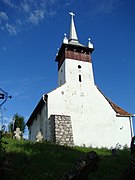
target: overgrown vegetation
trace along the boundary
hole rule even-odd
[[[116,157],[112,157],[111,150],[105,149],[106,148],[99,149],[95,149],[83,147],[76,147],[72,148],[51,144],[46,142],[40,143],[32,143],[28,141],[23,141],[25,140],[18,141],[14,139],[7,138],[6,140],[8,143],[7,145],[3,145],[6,151],[6,158],[4,168],[4,174],[3,179],[9,179],[14,180],[19,179],[28,180],[26,179],[33,180],[59,180],[63,173],[67,171],[72,168],[76,159],[83,156],[87,152],[92,150],[96,151],[100,158],[98,171],[89,175],[89,179],[96,180],[107,180],[105,179],[113,180],[121,179],[120,178],[123,172],[128,166],[129,161],[130,157],[130,151],[126,148],[122,150],[118,150],[118,153]]]
[[[0,174],[2,174],[3,176],[4,169],[3,169],[5,165],[5,157],[6,155],[5,151],[4,144],[7,144],[7,142],[3,140],[4,134],[5,134],[4,131],[4,127],[3,125],[0,131]]]
[[[22,116],[17,113],[13,116],[13,118],[9,125],[9,132],[13,132],[12,133],[17,129],[15,128],[20,128],[20,129],[22,132],[23,134],[25,132],[25,128],[26,124],[25,125],[24,117]]]

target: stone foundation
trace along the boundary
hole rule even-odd
[[[74,144],[73,140],[73,136],[72,129],[71,120],[70,116],[60,115],[52,115],[51,114],[49,123],[50,125],[50,138],[51,142],[58,143],[56,144],[64,145],[73,146]]]

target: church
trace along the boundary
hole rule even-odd
[[[78,146],[97,147],[105,147],[109,148],[114,147],[118,144],[122,147],[126,145],[130,146],[131,139],[133,135],[133,127],[132,120],[133,114],[126,111],[118,106],[105,96],[101,90],[95,85],[92,64],[92,60],[91,56],[94,49],[93,45],[89,39],[87,47],[80,43],[78,38],[74,21],[74,14],[70,12],[71,20],[69,37],[67,38],[65,33],[63,41],[55,60],[58,64],[58,87],[50,92],[42,96],[29,118],[27,124],[29,131],[29,140],[36,142],[36,137],[39,132],[42,134],[44,140],[48,141],[62,145],[74,146],[74,145]]]

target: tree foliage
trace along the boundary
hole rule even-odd
[[[23,133],[24,133],[26,124],[25,125],[24,117],[20,115],[17,113],[13,116],[12,121],[9,125],[9,128],[10,132],[14,132],[15,131],[18,126]]]

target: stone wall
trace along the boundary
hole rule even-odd
[[[49,122],[50,128],[50,141],[58,144],[63,145],[73,146],[74,144],[73,140],[73,136],[72,129],[71,120],[70,116],[60,115],[51,115],[50,118]]]

